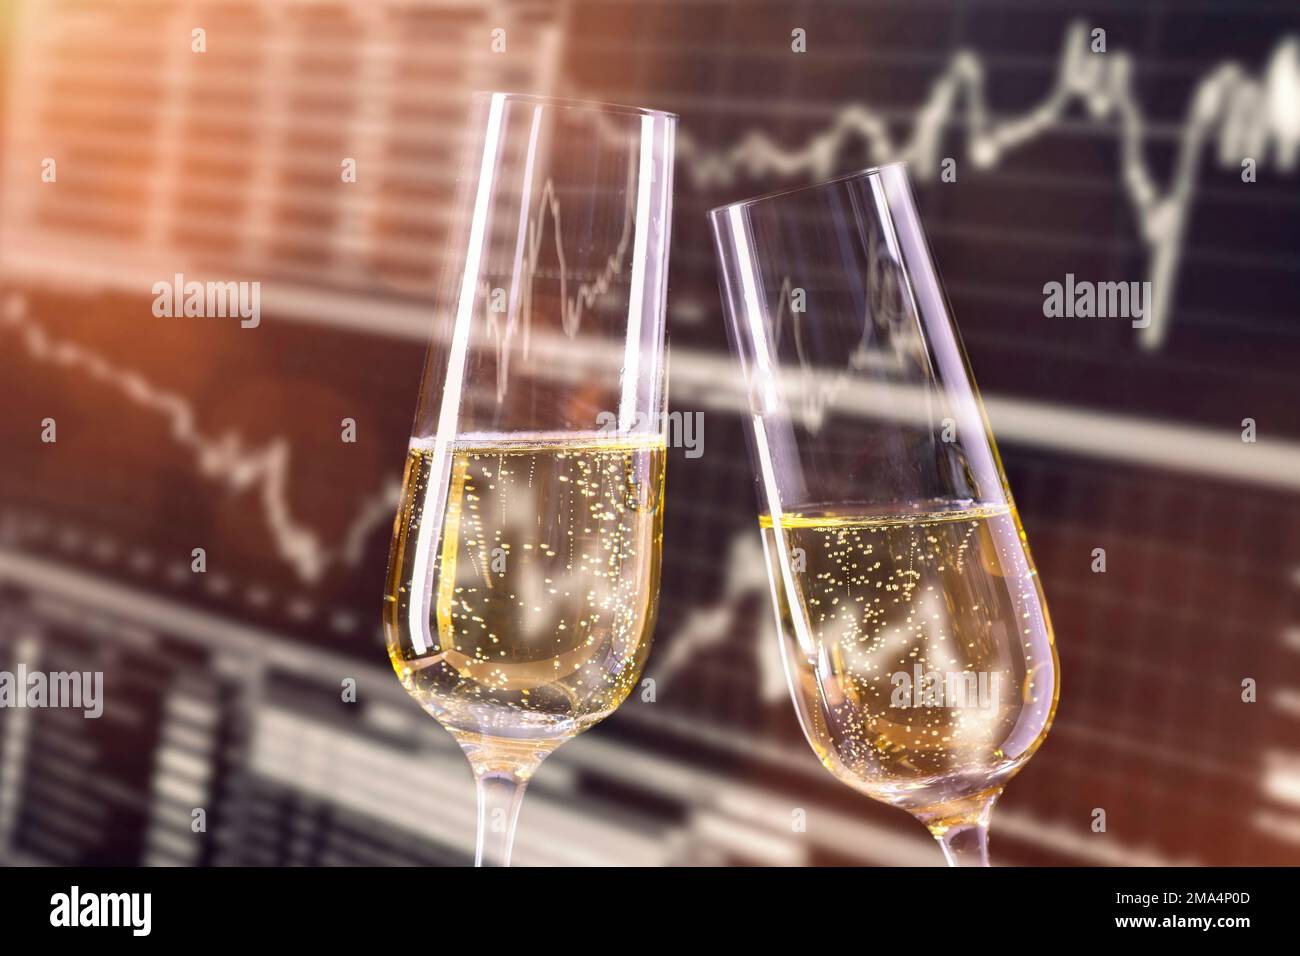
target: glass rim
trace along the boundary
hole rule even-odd
[[[708,213],[711,218],[715,218],[733,209],[752,206],[772,200],[812,191],[854,180],[867,178],[878,175],[888,170],[900,168],[906,170],[908,166],[907,160],[898,160],[865,168],[813,183],[773,191],[711,208]]]
[[[593,112],[616,113],[656,117],[675,120],[681,119],[678,114],[663,110],[597,101],[504,91],[481,90],[472,94],[474,99],[490,99],[499,96],[506,100],[565,109],[585,110]]]

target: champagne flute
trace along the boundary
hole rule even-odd
[[[636,685],[649,649],[658,598],[665,457],[665,299],[676,117],[663,112],[503,93],[477,96],[444,272],[391,552],[383,621],[390,659],[407,692],[453,736],[469,759],[478,787],[477,865],[509,865],[515,825],[526,783],[554,748],[612,713]]]
[[[1035,752],[1049,729],[1057,701],[1058,663],[1042,590],[953,319],[920,224],[904,164],[891,164],[820,184],[720,207],[710,212],[731,342],[744,370],[751,411],[750,444],[761,506],[761,528],[787,679],[801,727],[818,758],[835,777],[870,797],[907,810],[929,827],[952,866],[987,865],[987,830],[991,808],[1007,782]]]

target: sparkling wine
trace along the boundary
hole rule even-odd
[[[1048,732],[1056,702],[1056,660],[1051,627],[1017,514],[1006,506],[952,505],[943,510],[893,515],[807,511],[760,519],[781,631],[787,671],[801,725],[820,761],[839,779],[870,796],[902,807],[937,812],[998,788],[1024,764]]]
[[[432,442],[413,443],[408,456],[385,605],[385,624],[391,662],[408,692],[466,746],[503,750],[564,740],[611,714],[635,686],[647,656],[655,615],[660,567],[665,450],[662,438],[629,439],[593,434],[488,436],[463,439],[439,453]]]

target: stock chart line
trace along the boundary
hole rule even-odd
[[[752,130],[730,146],[714,151],[684,132],[678,137],[684,175],[698,188],[732,184],[738,176],[825,179],[839,171],[837,159],[851,142],[862,141],[871,164],[907,160],[918,179],[932,179],[941,168],[944,131],[954,121],[964,122],[967,158],[978,169],[992,168],[1010,152],[1062,126],[1074,104],[1080,104],[1095,122],[1113,121],[1117,127],[1120,176],[1149,257],[1148,272],[1153,294],[1149,325],[1140,331],[1139,344],[1150,351],[1159,348],[1167,337],[1177,275],[1205,148],[1213,141],[1221,166],[1238,166],[1248,157],[1261,166],[1271,160],[1282,173],[1293,174],[1300,159],[1300,37],[1283,37],[1274,48],[1261,75],[1253,76],[1237,62],[1224,61],[1202,76],[1193,89],[1183,121],[1170,182],[1162,193],[1145,155],[1148,123],[1133,85],[1135,61],[1127,51],[1092,53],[1088,24],[1075,21],[1066,30],[1054,83],[1038,104],[1021,115],[999,120],[991,113],[986,92],[986,69],[978,54],[965,49],[955,53],[916,113],[908,140],[896,141],[883,114],[858,101],[839,108],[829,126],[798,145],[785,147],[761,130]]]
[[[20,295],[12,295],[5,302],[0,321],[19,335],[28,355],[41,362],[85,373],[90,379],[113,388],[140,407],[157,414],[167,421],[171,439],[194,456],[199,475],[223,483],[237,494],[255,487],[270,534],[281,556],[305,584],[317,583],[332,565],[339,562],[354,564],[360,559],[366,539],[373,530],[391,520],[400,498],[400,483],[391,480],[365,501],[337,547],[326,547],[317,532],[296,520],[290,505],[291,447],[285,438],[276,438],[259,446],[247,443],[236,431],[211,436],[200,429],[193,403],[184,396],[156,386],[136,371],[119,367],[100,355],[77,344],[52,338],[42,326],[28,319],[25,301]]]
[[[358,562],[370,533],[390,521],[400,502],[401,483],[390,480],[364,502],[337,546],[326,546],[314,529],[296,520],[290,502],[292,448],[285,438],[275,438],[261,445],[252,445],[232,430],[218,436],[204,433],[197,422],[195,404],[183,395],[157,387],[135,371],[115,365],[106,358],[76,343],[52,338],[43,326],[30,320],[23,296],[14,294],[5,301],[0,321],[19,335],[29,356],[35,360],[83,372],[95,381],[110,386],[141,407],[162,416],[169,424],[170,438],[194,455],[198,473],[239,493],[254,488],[275,548],[301,581],[316,584],[333,564]],[[489,334],[494,337],[499,359],[498,399],[504,395],[510,349],[516,332],[521,332],[524,355],[528,353],[532,321],[532,284],[538,273],[544,235],[550,232],[554,245],[565,336],[572,338],[579,331],[584,315],[621,274],[635,230],[636,164],[629,160],[628,186],[618,241],[595,276],[577,283],[572,295],[562,235],[561,209],[553,180],[546,179],[534,214],[528,211],[523,268],[512,284],[511,309],[502,329],[493,310],[487,309]],[[486,302],[491,298],[490,282],[477,282],[477,295]],[[518,303],[517,289],[522,289],[522,303]]]
[[[584,316],[610,288],[622,273],[635,232],[637,191],[635,154],[629,154],[627,181],[619,237],[599,270],[585,281],[579,282],[573,295],[569,296],[570,271],[562,233],[562,209],[553,177],[545,179],[535,213],[527,208],[527,226],[521,238],[526,254],[520,258],[518,274],[512,274],[507,316],[503,328],[499,326],[496,309],[486,309],[488,334],[493,337],[497,356],[497,399],[502,400],[506,392],[510,362],[510,347],[516,333],[522,334],[521,352],[528,357],[532,334],[533,285],[540,271],[539,266],[548,216],[559,285],[558,295],[563,333],[572,340],[580,330]],[[482,277],[476,285],[478,297],[490,303],[493,293],[490,281]],[[527,182],[523,196],[523,206],[528,207],[529,195]],[[608,131],[601,127],[602,134],[608,135]]]
[[[1076,21],[1066,30],[1056,82],[1037,106],[1017,118],[994,120],[985,97],[985,67],[975,52],[959,51],[933,85],[906,142],[896,143],[883,117],[859,102],[842,107],[829,127],[802,145],[786,148],[759,130],[751,132],[729,148],[711,152],[682,130],[677,138],[682,174],[699,188],[732,182],[738,175],[824,178],[836,172],[836,158],[853,139],[863,140],[873,161],[909,160],[919,177],[933,177],[939,169],[942,130],[964,112],[968,156],[977,168],[993,167],[1009,152],[1061,124],[1072,105],[1081,102],[1095,120],[1117,117],[1123,181],[1150,251],[1155,297],[1151,324],[1141,331],[1143,347],[1158,348],[1167,334],[1172,287],[1204,149],[1216,134],[1220,162],[1231,163],[1244,156],[1273,161],[1282,172],[1293,173],[1300,157],[1300,40],[1290,36],[1278,42],[1260,79],[1233,62],[1222,63],[1201,77],[1190,100],[1172,182],[1162,194],[1143,154],[1148,127],[1132,85],[1133,60],[1127,52],[1092,54],[1087,25]],[[53,340],[20,309],[9,308],[2,320],[20,333],[32,358],[79,369],[169,420],[172,438],[194,454],[200,473],[241,492],[255,486],[276,548],[303,582],[316,582],[334,562],[356,560],[368,534],[389,519],[401,492],[396,482],[387,483],[361,508],[339,546],[331,548],[295,518],[289,501],[290,445],[282,437],[254,446],[234,432],[212,437],[199,430],[194,405],[183,396],[154,387],[142,377],[72,343]],[[564,332],[573,336],[583,317],[621,273],[632,234],[635,189],[629,188],[618,240],[597,275],[573,289],[561,237],[561,216],[553,182],[547,179],[527,223],[520,309],[515,303],[501,328],[494,313],[487,313],[499,349],[508,352],[513,335],[522,334],[525,353],[531,336],[532,279],[539,274],[543,235],[552,235]]]

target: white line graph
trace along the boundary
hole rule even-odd
[[[860,103],[844,107],[830,128],[801,147],[786,149],[757,131],[722,152],[709,152],[684,133],[678,134],[683,175],[701,187],[731,180],[742,171],[757,176],[828,176],[844,146],[855,137],[865,141],[873,160],[910,159],[918,175],[933,175],[938,167],[942,126],[965,110],[970,158],[977,166],[990,167],[1009,151],[1057,124],[1074,102],[1081,102],[1096,118],[1118,117],[1126,187],[1138,210],[1153,254],[1152,270],[1173,276],[1181,248],[1181,236],[1204,146],[1216,135],[1220,160],[1228,163],[1245,154],[1289,172],[1295,170],[1300,152],[1300,41],[1286,37],[1275,48],[1262,78],[1251,78],[1238,64],[1224,63],[1203,77],[1192,97],[1174,183],[1162,195],[1142,155],[1146,126],[1132,89],[1132,61],[1127,53],[1091,54],[1086,25],[1077,22],[1067,30],[1057,82],[1040,104],[1022,117],[995,122],[984,97],[984,68],[975,53],[959,52],[936,82],[907,143],[895,144],[883,120]],[[78,368],[169,421],[171,438],[194,454],[199,473],[238,491],[254,489],[279,553],[304,582],[317,582],[334,562],[356,560],[370,533],[391,519],[401,489],[391,482],[364,503],[339,545],[327,548],[318,533],[295,518],[289,498],[290,445],[284,438],[253,446],[235,432],[207,436],[198,425],[194,405],[183,396],[155,387],[137,372],[121,368],[75,343],[56,341],[18,309],[5,312],[3,322],[21,333],[27,352],[37,360]],[[631,233],[633,192],[629,188],[624,223],[613,253],[593,280],[579,284],[573,296],[563,281],[560,290],[565,330],[575,326],[622,269]],[[552,232],[561,273],[566,273],[555,188],[547,180],[534,216],[529,216],[525,274],[537,273],[543,234]],[[690,369],[700,361],[712,367],[704,355],[678,354],[675,371],[678,386],[688,385]],[[518,330],[529,341],[528,298],[521,331],[512,317],[495,332],[503,349]],[[1154,348],[1165,335],[1167,312],[1155,315],[1143,344]]]
[[[1206,146],[1213,143],[1221,165],[1237,167],[1247,157],[1292,174],[1300,160],[1300,38],[1280,39],[1261,74],[1255,77],[1237,62],[1223,62],[1200,79],[1190,97],[1170,184],[1162,192],[1144,154],[1148,125],[1133,86],[1135,61],[1127,51],[1092,53],[1088,24],[1076,21],[1067,27],[1055,82],[1040,102],[1024,114],[995,120],[987,101],[984,63],[976,53],[964,49],[955,54],[918,110],[908,140],[896,142],[883,116],[863,103],[850,103],[839,109],[829,127],[800,145],[786,148],[758,129],[728,147],[712,151],[683,131],[678,146],[685,176],[700,188],[733,182],[737,176],[824,179],[839,171],[837,161],[847,144],[862,141],[870,164],[907,160],[918,179],[933,178],[940,170],[943,132],[953,120],[965,121],[967,159],[978,169],[994,167],[1006,154],[1058,127],[1075,104],[1080,104],[1092,120],[1116,123],[1122,180],[1150,256],[1148,274],[1153,290],[1150,325],[1141,331],[1140,344],[1147,349],[1158,349],[1166,339],[1186,227]]]
[[[497,398],[502,401],[507,389],[512,341],[516,334],[522,334],[521,351],[525,359],[529,355],[532,333],[534,282],[539,273],[539,265],[548,216],[559,284],[557,295],[563,334],[571,340],[577,335],[585,315],[608,291],[627,266],[636,223],[637,175],[636,152],[629,151],[627,179],[619,237],[599,269],[586,281],[578,283],[573,296],[569,295],[570,271],[562,233],[562,209],[553,177],[544,181],[535,213],[529,209],[524,240],[525,252],[517,275],[511,275],[510,308],[503,327],[492,307],[485,309],[487,333],[494,339],[498,367]],[[491,282],[480,277],[476,290],[480,301],[489,302],[492,295]],[[622,145],[626,147],[628,137],[622,136]]]
[[[268,529],[281,556],[304,582],[315,584],[336,561],[355,565],[371,532],[391,520],[399,501],[400,483],[387,482],[372,498],[366,500],[339,544],[328,548],[314,530],[295,519],[290,503],[291,447],[286,438],[278,437],[260,446],[248,444],[236,431],[212,436],[200,430],[194,405],[187,397],[155,386],[137,372],[117,366],[104,357],[73,342],[52,339],[42,326],[28,319],[24,299],[16,294],[6,299],[0,321],[18,334],[28,354],[35,360],[86,373],[90,379],[116,389],[139,406],[166,419],[172,440],[192,453],[200,476],[223,483],[235,493],[254,489],[264,513]]]
[[[986,58],[972,50],[957,51],[934,81],[905,138],[892,131],[884,113],[862,102],[845,103],[825,128],[803,142],[786,146],[759,129],[726,146],[710,147],[684,128],[678,135],[679,176],[701,188],[730,183],[742,174],[758,178],[824,178],[837,172],[845,151],[860,141],[866,164],[908,159],[918,179],[933,178],[939,170],[944,131],[955,122],[966,128],[966,159],[976,170],[994,167],[1011,152],[1063,125],[1077,108],[1096,123],[1115,130],[1122,183],[1149,254],[1148,276],[1153,284],[1152,322],[1138,336],[1142,348],[1158,349],[1168,336],[1187,226],[1207,146],[1221,165],[1234,166],[1247,156],[1290,175],[1300,166],[1300,37],[1281,37],[1258,72],[1230,60],[1212,67],[1196,81],[1190,93],[1169,182],[1162,189],[1144,148],[1153,133],[1134,86],[1138,58],[1123,49],[1095,55],[1089,47],[1089,24],[1074,21],[1065,30],[1054,81],[1035,106],[1016,116],[995,117],[987,95]],[[5,265],[12,270],[119,285],[131,283],[135,270],[161,250],[123,247],[122,243],[83,246],[90,254],[68,255],[64,235],[46,236],[39,224],[16,216],[30,199],[15,193],[4,217],[25,240],[4,252]],[[324,208],[340,200],[331,193],[314,197]],[[345,249],[357,237],[337,236],[334,245]],[[169,274],[170,264],[148,271]],[[354,223],[354,215],[339,220]]]
[[[290,501],[292,448],[282,436],[260,445],[251,445],[237,432],[209,435],[199,428],[194,403],[183,395],[155,386],[135,370],[119,367],[101,355],[74,342],[52,338],[41,325],[29,319],[23,296],[9,295],[0,314],[0,323],[18,333],[29,356],[38,361],[81,371],[95,381],[113,387],[141,407],[165,418],[171,439],[194,455],[197,472],[205,478],[223,483],[234,492],[254,490],[278,553],[304,583],[317,583],[334,563],[356,564],[371,533],[391,520],[400,502],[401,483],[389,482],[363,503],[339,544],[329,548],[313,528],[295,519]],[[511,343],[516,333],[522,331],[522,349],[527,356],[531,335],[532,289],[549,220],[559,279],[559,297],[564,335],[575,336],[586,313],[624,270],[634,231],[637,169],[635,152],[630,158],[623,218],[617,243],[593,278],[577,283],[572,297],[562,234],[561,209],[553,180],[546,179],[535,212],[527,218],[526,253],[518,279],[523,301],[500,328],[492,310],[485,310],[498,355],[498,399],[504,395]],[[490,282],[479,280],[477,294],[485,302],[491,298]]]

